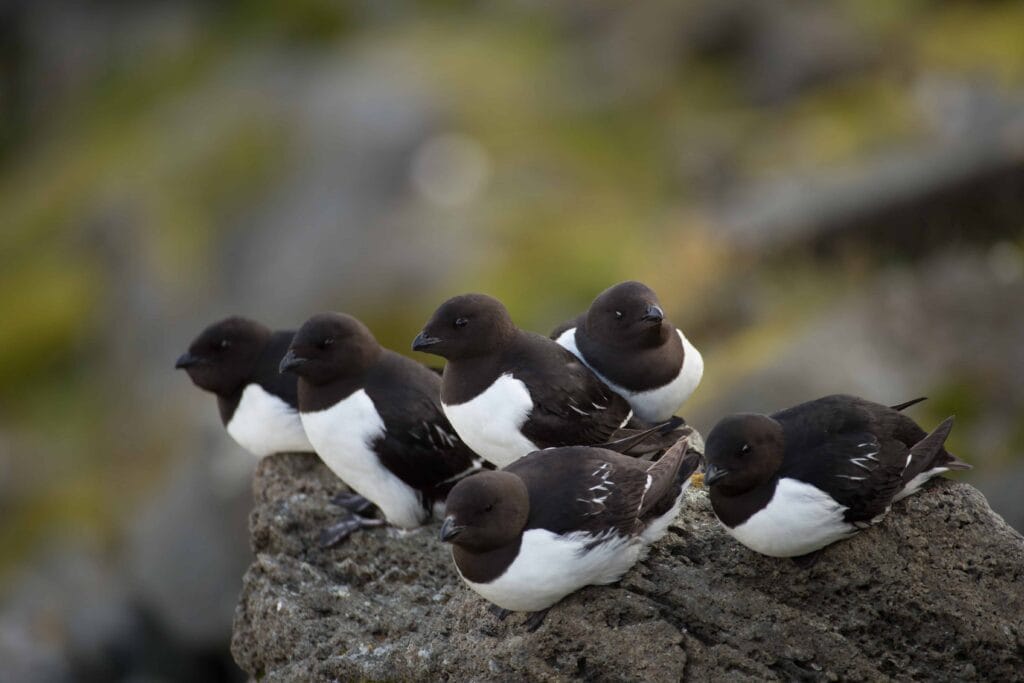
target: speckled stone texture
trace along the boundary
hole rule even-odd
[[[373,680],[450,681],[526,680],[861,681],[1024,681],[1024,540],[991,511],[982,495],[969,485],[940,481],[896,505],[886,521],[851,540],[831,546],[812,569],[802,570],[789,561],[758,556],[729,539],[714,519],[705,490],[692,489],[672,531],[617,586],[585,588],[554,608],[538,631],[527,633],[518,614],[499,623],[482,600],[460,582],[434,525],[405,535],[382,529],[361,532],[345,544],[327,551],[316,547],[317,532],[338,512],[327,500],[343,486],[312,456],[287,454],[264,459],[254,479],[256,503],[250,522],[255,561],[247,572],[235,620],[232,651],[237,662],[255,679],[269,681]]]

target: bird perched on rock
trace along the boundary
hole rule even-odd
[[[510,611],[534,612],[526,622],[531,631],[539,627],[550,608],[567,595],[587,585],[614,583],[642,557],[648,546],[663,536],[678,513],[683,493],[700,461],[699,453],[687,452],[686,436],[670,448],[658,462],[652,463],[595,447],[563,447],[532,453],[499,471],[485,472],[458,483],[449,494],[440,539],[453,544],[452,554],[458,572],[470,588],[499,607],[498,616],[503,619]]]
[[[298,410],[297,377],[279,373],[279,365],[295,333],[290,330],[272,331],[258,322],[243,317],[233,316],[210,325],[191,344],[188,351],[177,359],[175,367],[186,370],[195,385],[216,395],[222,420],[230,436],[241,446],[257,457],[286,452],[315,452],[303,428]],[[332,502],[354,513],[366,513],[370,507],[369,501],[357,494],[342,492],[332,498]]]
[[[681,331],[674,327],[666,318],[657,296],[651,289],[639,282],[629,281],[614,285],[600,294],[585,313],[557,328],[550,336],[581,360],[613,390],[626,398],[638,418],[650,422],[665,420],[672,416],[690,396],[701,381],[704,366],[702,356]]]
[[[632,421],[633,413],[625,399],[611,390],[573,355],[548,338],[518,329],[501,301],[482,294],[469,294],[451,298],[439,307],[413,343],[413,349],[442,356],[448,361],[442,374],[441,401],[446,415],[463,440],[476,452],[500,468],[535,450],[558,446],[600,444],[629,435],[625,427],[645,430],[651,426]],[[681,436],[670,431],[674,423],[665,425],[667,433],[656,433],[653,440],[639,446],[654,450],[665,448]]]
[[[205,329],[176,361],[175,367],[186,371],[195,385],[216,395],[222,421],[231,437],[241,446],[257,457],[279,452],[314,452],[303,429],[298,411],[296,377],[279,375],[278,366],[292,339],[293,331],[272,331],[258,322],[246,318],[235,316],[216,322]]]
[[[918,401],[889,407],[846,395],[831,395],[769,415],[739,414],[724,418],[713,428],[706,441],[707,464],[704,477],[715,513],[730,534],[746,547],[768,556],[801,558],[799,564],[811,564],[822,547],[851,536],[881,520],[888,512],[893,502],[916,491],[925,481],[945,471],[969,469],[968,465],[943,448],[954,421],[950,416],[929,435],[899,410]]]
[[[304,429],[321,458],[336,475],[379,508],[390,525],[406,529],[420,526],[429,518],[434,504],[441,503],[456,481],[482,468],[482,460],[462,442],[443,414],[439,398],[441,379],[436,373],[414,361],[383,348],[365,325],[351,316],[331,313],[314,316],[299,329],[280,365],[281,371],[298,375],[298,404]],[[353,529],[340,529],[334,538],[324,539],[325,543],[341,540]]]

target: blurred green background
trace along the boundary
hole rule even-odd
[[[840,390],[888,403],[929,395],[912,414],[928,429],[950,413],[958,416],[950,448],[976,466],[968,476],[1013,525],[1024,524],[1024,99],[1024,4],[1018,2],[705,0],[686,2],[254,2],[37,0],[0,3],[0,573],[0,659],[23,680],[110,680],[143,673],[158,680],[237,678],[225,653],[232,608],[246,557],[245,519],[250,462],[221,430],[213,402],[172,369],[174,359],[206,323],[235,312],[288,328],[323,309],[361,316],[387,346],[403,351],[438,303],[457,292],[484,291],[504,300],[521,326],[543,332],[585,308],[597,292],[622,279],[640,279],[656,289],[671,317],[706,356],[705,381],[682,413],[705,433],[725,411],[774,409]]]

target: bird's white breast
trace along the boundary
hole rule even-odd
[[[774,557],[793,557],[809,553],[857,533],[857,527],[843,520],[843,514],[846,509],[826,493],[814,486],[794,479],[782,478],[778,483],[772,498],[766,507],[753,515],[745,522],[727,531],[742,544],[757,552]]]
[[[483,392],[465,403],[451,405],[442,403],[445,414],[464,443],[486,460],[499,467],[505,467],[521,457],[539,448],[519,431],[533,408],[533,401],[525,384],[507,373],[497,378],[495,382]]]
[[[663,386],[644,391],[636,392],[620,386],[609,379],[590,365],[579,350],[575,338],[576,328],[572,328],[562,333],[556,341],[572,353],[589,368],[611,389],[626,399],[639,419],[649,422],[663,421],[671,417],[693,393],[701,381],[704,366],[701,354],[689,341],[680,330],[676,330],[681,340],[684,350],[684,363],[678,375]]]
[[[422,525],[428,513],[423,507],[419,493],[396,476],[381,463],[372,445],[384,432],[385,426],[370,397],[361,389],[330,407],[320,411],[302,413],[302,423],[311,442],[324,463],[351,488],[380,508],[389,524],[410,529]]]
[[[503,608],[515,611],[538,611],[548,608],[569,594],[587,585],[614,583],[636,563],[644,546],[640,539],[609,535],[589,551],[585,547],[596,538],[591,534],[576,532],[563,536],[544,529],[531,529],[524,532],[519,553],[504,573],[489,583],[476,583],[462,578],[470,588],[489,601]]]
[[[314,450],[305,433],[298,411],[282,399],[268,392],[258,384],[252,383],[244,388],[239,402],[226,428],[230,436],[241,446],[256,456],[260,457],[281,452],[310,452]]]

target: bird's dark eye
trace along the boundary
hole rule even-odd
[[[459,317],[454,322],[454,327],[459,328],[465,327],[468,323],[468,319],[464,317]]]
[[[744,455],[750,452],[750,448],[749,444],[744,443],[739,449],[739,453],[740,455]]]
[[[615,318],[620,321],[623,317],[623,313],[620,311],[615,310],[614,312]]]
[[[323,339],[320,343],[320,348],[326,348],[334,344],[334,338],[330,337]]]
[[[494,506],[493,502],[492,504],[488,504],[484,509],[485,512],[489,512],[493,510]]]
[[[231,347],[231,340],[225,338],[219,341],[218,346],[219,350],[225,350]]]

